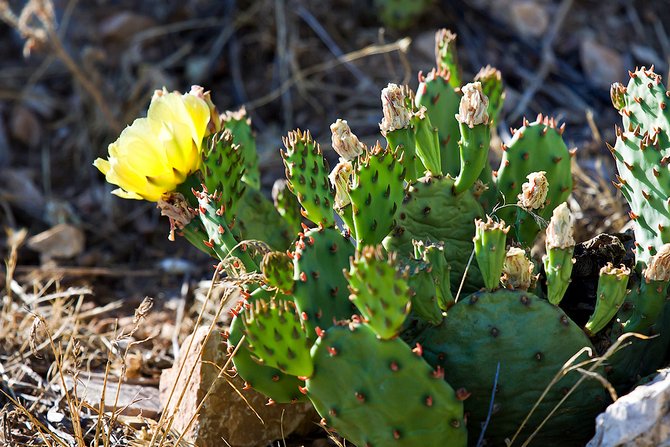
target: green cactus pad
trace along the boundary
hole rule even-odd
[[[349,267],[349,258],[355,255],[355,251],[353,245],[341,235],[338,230],[331,228],[319,228],[306,231],[296,243],[296,248],[294,254],[294,277],[295,283],[293,293],[296,304],[307,327],[310,338],[315,336],[314,330],[318,327],[324,330],[333,325],[334,321],[344,320],[349,318],[356,313],[354,306],[350,301],[347,287],[348,283],[342,271]]]
[[[388,234],[394,226],[396,214],[403,197],[403,182],[405,171],[400,160],[401,155],[396,151],[383,149],[378,145],[360,158],[355,169],[349,194],[352,206],[354,229],[358,246],[379,244]]]
[[[454,178],[426,176],[408,188],[403,202],[398,213],[398,225],[384,241],[384,246],[390,251],[398,252],[400,256],[410,257],[413,252],[412,240],[420,240],[444,243],[444,252],[448,263],[451,268],[451,289],[455,296],[473,248],[474,227],[472,223],[475,219],[483,217],[484,213],[480,205],[468,190],[456,196],[453,192]],[[482,278],[476,263],[471,263],[464,285],[464,292],[471,292],[479,289],[482,285]]]
[[[414,114],[411,120],[415,135],[416,149],[416,153],[424,167],[434,175],[442,175],[441,154],[438,129],[433,126],[425,109],[421,109]]]
[[[229,350],[235,349],[239,343],[243,343],[237,350],[233,358],[233,363],[238,373],[247,383],[251,387],[267,396],[274,401],[280,403],[286,403],[307,400],[306,396],[298,390],[304,385],[303,381],[294,376],[286,374],[273,367],[260,365],[253,359],[246,340],[242,341],[245,332],[244,319],[245,310],[243,306],[238,309],[231,323],[228,341]],[[257,288],[248,298],[249,306],[258,300],[268,300],[272,299],[287,300],[291,297],[261,288]]]
[[[428,323],[434,325],[439,325],[443,318],[441,302],[438,289],[431,275],[432,271],[431,265],[422,259],[415,259],[400,257],[398,261],[399,265],[398,268],[408,280],[411,296],[411,314]]]
[[[410,291],[407,285],[407,276],[403,277],[396,269],[394,255],[384,256],[381,246],[374,247],[367,246],[362,248],[351,261],[350,269],[346,276],[349,282],[350,298],[359,310],[366,322],[381,339],[390,339],[397,335],[409,311],[410,303]]]
[[[630,270],[623,266],[616,268],[609,262],[606,266],[601,269],[596,294],[596,307],[593,313],[585,325],[585,331],[589,336],[593,336],[605,327],[611,320],[617,312],[624,301]],[[661,308],[664,300],[661,303]]]
[[[506,255],[506,240],[509,227],[505,227],[505,221],[495,222],[488,216],[486,222],[479,220],[475,221],[475,235],[474,239],[475,255],[479,268],[482,274],[485,286],[490,291],[492,291],[500,286],[500,280]]]
[[[322,422],[335,429],[344,437],[359,446],[403,446],[407,447],[428,446],[463,447],[467,444],[462,402],[458,400],[454,391],[442,378],[441,371],[435,371],[418,355],[399,339],[379,340],[374,331],[365,325],[352,324],[348,326],[331,327],[314,345],[312,352],[315,367],[313,375],[307,381],[307,393],[319,414],[324,418]]]
[[[258,240],[267,243],[272,249],[279,250],[284,250],[288,249],[293,241],[297,231],[290,225],[288,221],[282,218],[269,199],[260,191],[248,188],[242,196],[237,209],[236,220],[241,237],[245,240]]]
[[[571,163],[571,153],[567,148],[562,138],[562,128],[556,129],[554,118],[544,118],[540,115],[535,122],[530,123],[525,120],[523,126],[515,131],[509,147],[505,147],[500,167],[496,175],[497,186],[507,204],[515,204],[523,183],[529,173],[544,171],[549,185],[545,206],[535,212],[546,221],[550,218],[555,207],[566,200],[572,190]],[[522,244],[531,246],[540,228],[531,215],[522,210],[519,218],[515,218],[517,211],[513,206],[497,211],[497,216],[508,222],[517,221],[517,236]]]
[[[263,258],[260,266],[262,274],[270,287],[276,288],[285,293],[289,293],[293,290],[294,281],[293,277],[294,273],[294,267],[293,262],[289,255],[283,252],[279,252],[275,251],[266,253]]]
[[[421,260],[426,264],[426,271],[430,276],[434,285],[437,296],[438,305],[441,310],[448,310],[454,303],[454,298],[451,292],[450,283],[450,274],[451,268],[448,263],[444,250],[444,244],[440,242],[436,243],[420,241],[413,241],[415,258]]]
[[[558,308],[527,292],[499,290],[493,293],[486,292],[476,293],[460,301],[451,308],[442,325],[427,329],[417,341],[423,345],[424,356],[431,365],[444,367],[446,380],[456,389],[464,387],[471,396],[465,401],[465,411],[469,414],[468,427],[471,441],[479,438],[482,424],[487,418],[498,363],[500,367],[492,415],[485,435],[488,445],[505,445],[504,439],[512,437],[547,386],[568,359],[585,347],[595,350],[581,329]],[[584,445],[593,433],[594,418],[605,406],[605,395],[601,384],[595,380],[586,380],[559,408],[543,427],[532,444],[539,446],[569,446]],[[575,370],[562,378],[547,394],[518,438],[521,444],[564,396],[565,392],[582,376]]]
[[[325,227],[335,226],[332,207],[333,201],[333,195],[328,177],[329,168],[318,143],[313,140],[309,131],[305,132],[297,130],[289,133],[283,140],[286,150],[281,152],[286,170],[286,175],[290,190],[294,193],[304,210],[304,216],[316,224],[321,224]]]
[[[204,192],[196,192],[196,196],[199,204],[198,206],[199,216],[203,228],[209,239],[202,242],[207,246],[212,249],[216,256],[222,261],[234,257],[238,259],[249,273],[258,270],[258,266],[248,253],[247,248],[245,244],[240,244],[233,231],[234,224],[227,221],[225,217],[225,207],[220,196],[211,195]]]
[[[244,108],[234,112],[227,112],[222,115],[222,122],[223,128],[228,130],[233,136],[233,143],[240,146],[240,149],[243,155],[242,159],[244,168],[244,173],[241,180],[253,189],[260,190],[260,173],[258,163],[258,157],[255,138],[251,128],[251,121]]]
[[[202,171],[206,188],[211,192],[217,191],[222,194],[226,217],[230,218],[235,215],[235,210],[246,188],[241,179],[245,172],[244,159],[244,152],[239,145],[234,143],[234,137],[229,131],[224,130],[207,138],[205,144],[205,148],[202,153],[203,164]]]
[[[455,118],[459,108],[460,96],[449,83],[448,79],[433,70],[425,77],[420,74],[419,79],[420,83],[417,89],[415,103],[417,107],[425,107],[428,115],[433,126],[437,127],[440,149],[441,162],[440,164],[442,173],[449,174],[454,177],[458,174],[460,167],[460,157],[458,143],[460,137],[459,130],[459,124]]]
[[[413,129],[409,126],[405,128],[391,130],[385,132],[384,136],[387,141],[388,150],[403,154],[402,161],[405,168],[405,179],[409,182],[416,180],[423,173],[424,168],[416,153],[416,143]]]
[[[622,116],[623,128],[617,130],[617,140],[614,148],[609,147],[615,158],[619,175],[618,186],[631,208],[630,217],[635,220],[636,258],[637,263],[646,264],[657,248],[670,241],[670,206],[667,200],[670,195],[670,170],[668,166],[670,159],[670,101],[666,95],[666,88],[661,82],[660,76],[644,67],[632,73],[627,87],[619,86],[616,103]]]
[[[312,374],[313,366],[310,355],[311,344],[308,340],[304,325],[296,311],[293,301],[282,301],[272,300],[268,302],[261,300],[256,300],[243,314],[246,338],[248,343],[248,347],[253,356],[252,359],[261,365],[266,365],[278,369],[287,374],[306,377]]]
[[[295,196],[288,189],[288,182],[284,179],[278,179],[273,183],[272,193],[272,197],[275,208],[279,214],[287,223],[293,234],[296,234],[300,231],[302,219],[300,212],[301,209],[300,204]]]
[[[652,333],[657,333],[663,328],[666,332],[669,327],[663,327],[657,324],[661,316],[667,300],[668,292],[668,281],[648,281],[642,280],[638,288],[633,290],[627,300],[632,304],[632,310],[628,318],[624,321],[623,326],[624,332],[633,332],[646,334],[652,326],[656,325],[656,330]]]
[[[547,253],[543,258],[543,263],[545,270],[547,289],[547,298],[549,302],[555,305],[559,304],[566,292],[570,282],[573,268],[573,257],[574,247],[562,248],[547,248]]]

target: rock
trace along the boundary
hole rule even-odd
[[[588,443],[586,447],[670,447],[670,368],[661,371],[655,379],[648,384],[639,386],[629,394],[622,397],[608,407],[606,411],[598,416],[596,420],[596,433],[593,439]]]
[[[625,76],[625,70],[623,58],[616,51],[597,42],[592,38],[583,39],[580,45],[580,57],[582,66],[585,72],[592,83],[599,87],[608,89],[613,82],[621,81]]]
[[[38,252],[44,257],[49,259],[54,258],[71,258],[79,254],[83,251],[85,244],[85,237],[83,231],[72,225],[63,223],[53,227],[28,239],[27,246],[31,249]]]
[[[175,415],[173,428],[181,432],[185,430],[191,419],[195,416],[194,421],[184,439],[200,447],[212,447],[224,445],[231,445],[237,447],[265,447],[273,441],[280,439],[319,419],[310,404],[280,405],[267,406],[267,397],[252,390],[242,391],[244,381],[237,376],[229,382],[224,378],[217,378],[218,370],[214,365],[221,367],[225,364],[227,357],[224,340],[218,330],[213,331],[199,356],[199,348],[208,333],[208,328],[202,327],[183,342],[180,352],[185,352],[190,342],[190,337],[195,337],[191,351],[185,358],[178,359],[173,367],[162,372],[160,383],[161,402],[170,416],[173,413],[178,397],[183,391],[184,395]],[[200,410],[195,411],[212,384],[214,388]],[[167,401],[173,386],[177,386],[169,405]],[[194,370],[190,383],[185,387],[189,372]],[[234,390],[231,384],[241,392],[247,402]],[[183,363],[183,370],[178,380],[177,375]],[[263,422],[255,415],[250,406],[257,412]]]
[[[117,40],[126,40],[131,38],[141,31],[144,31],[156,25],[155,21],[150,17],[127,11],[122,11],[105,19],[99,26],[99,32],[102,37],[106,39]]]
[[[113,412],[126,416],[141,416],[145,418],[156,419],[161,409],[158,389],[151,386],[123,383],[119,388],[117,382],[109,381],[105,385],[104,378],[96,377],[87,379],[83,373],[78,377],[77,388],[77,397],[92,407],[98,409],[104,390],[104,412]],[[66,376],[66,386],[72,391],[73,383],[70,378]],[[118,400],[117,399],[117,387],[118,387]]]
[[[10,129],[12,137],[24,144],[29,148],[33,149],[39,146],[42,136],[42,128],[39,120],[33,111],[26,107],[19,104],[14,107],[11,112]]]
[[[546,6],[536,1],[526,0],[528,1],[518,1],[511,4],[510,15],[510,20],[516,30],[522,35],[528,37],[539,37],[545,33],[549,24],[549,13]]]

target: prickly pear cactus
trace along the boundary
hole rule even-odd
[[[243,305],[238,310],[234,310],[236,314],[232,321],[228,336],[228,346],[231,351],[237,348],[233,357],[233,363],[239,375],[244,378],[246,387],[253,388],[269,397],[273,402],[284,403],[302,401],[306,400],[306,396],[299,391],[299,387],[303,386],[304,382],[296,377],[285,373],[274,367],[259,364],[254,358],[254,354],[250,351],[248,342],[242,338],[245,334],[244,314],[245,310]],[[257,288],[247,299],[250,306],[257,301],[274,300],[290,300],[289,296],[281,294],[262,288]]]
[[[402,256],[408,256],[413,253],[412,239],[444,243],[444,252],[451,269],[450,273],[452,293],[455,295],[457,291],[473,248],[474,220],[484,216],[483,209],[469,191],[457,195],[453,193],[454,179],[448,176],[442,177],[426,176],[409,187],[398,213],[398,225],[391,234],[385,239],[384,244],[387,250],[398,252]],[[470,264],[464,287],[465,292],[477,290],[482,286],[482,277],[476,264]]]
[[[331,228],[319,228],[306,231],[296,242],[294,254],[294,283],[293,295],[299,311],[308,329],[308,336],[313,337],[315,328],[325,329],[333,325],[334,321],[349,319],[355,311],[348,297],[348,284],[342,270],[349,268],[349,260],[354,254],[354,249],[350,242],[343,237],[338,230]]]
[[[431,365],[445,369],[445,379],[456,389],[464,387],[471,395],[464,403],[468,418],[469,439],[473,445],[480,435],[482,424],[489,414],[492,392],[497,382],[491,419],[485,433],[487,445],[504,445],[504,439],[512,437],[543,392],[568,359],[585,347],[595,350],[582,330],[558,308],[528,292],[500,290],[494,292],[477,292],[452,306],[441,326],[428,328],[418,339],[424,350],[425,357]],[[562,405],[540,430],[532,445],[545,446],[581,445],[593,429],[593,418],[605,405],[605,396],[600,382],[586,380]],[[551,388],[522,431],[520,440],[525,440],[559,402],[582,375],[573,370]],[[499,363],[500,368],[496,383],[496,372]],[[579,360],[589,359],[585,354]]]
[[[517,203],[517,196],[522,192],[521,188],[527,176],[533,172],[544,172],[549,185],[549,189],[544,207],[535,211],[541,217],[546,220],[550,218],[555,207],[566,200],[572,190],[571,161],[572,153],[568,150],[562,138],[563,128],[556,128],[554,119],[539,115],[535,122],[524,121],[524,125],[515,131],[512,139],[508,146],[503,148],[503,157],[495,178],[498,190],[502,193],[507,204]],[[531,246],[540,229],[531,215],[524,211],[509,207],[499,210],[497,215],[507,222],[516,222],[516,228],[523,227],[523,231],[517,231],[517,237],[522,244]]]
[[[620,84],[614,84],[611,91],[613,104],[622,117],[622,127],[617,129],[617,140],[615,146],[610,149],[616,161],[619,176],[617,185],[631,207],[630,217],[635,221],[636,259],[638,263],[646,264],[660,246],[670,241],[670,231],[669,206],[667,199],[670,195],[670,171],[668,167],[670,160],[670,112],[668,108],[669,98],[659,75],[643,67],[630,74],[631,78],[626,88]]]
[[[337,429],[339,433],[359,446],[403,446],[410,447],[436,445],[450,447],[465,446],[467,434],[463,417],[463,404],[458,399],[454,390],[443,380],[443,370],[435,370],[399,338],[381,340],[368,325],[353,323],[349,325],[332,327],[318,339],[312,350],[315,367],[314,374],[306,381],[307,394],[317,410],[324,418],[322,422]]]

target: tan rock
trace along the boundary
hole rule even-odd
[[[227,359],[224,340],[218,330],[212,331],[200,354],[199,346],[203,344],[209,329],[204,327],[197,330],[191,352],[184,358],[178,359],[173,367],[163,371],[160,382],[161,402],[170,416],[173,412],[179,395],[184,389],[184,395],[175,415],[173,428],[181,432],[186,428],[208,390],[213,383],[213,390],[194,419],[185,439],[200,447],[216,447],[224,445],[239,447],[265,447],[274,441],[287,436],[313,420],[319,420],[310,404],[280,405],[267,406],[267,397],[252,390],[242,391],[243,381],[239,376],[230,381],[242,394],[247,402],[244,401],[225,378],[217,378],[218,370],[214,365],[223,366]],[[176,384],[175,392],[169,404],[166,405],[171,389]],[[190,370],[194,369],[193,376],[185,388],[186,380]],[[185,352],[190,341],[190,337],[183,343],[181,352]],[[181,376],[177,380],[177,374],[182,362],[184,366]],[[257,417],[252,409],[258,413]]]
[[[77,397],[94,408],[98,408],[104,393],[103,407],[105,412],[113,412],[126,416],[140,416],[153,419],[157,418],[160,411],[159,393],[157,388],[150,386],[135,384],[123,383],[119,386],[117,382],[109,380],[105,383],[104,378],[98,377],[86,378],[83,373],[78,377],[77,386]],[[71,393],[74,385],[70,377],[65,377],[66,384]]]
[[[625,68],[623,58],[616,51],[597,42],[592,38],[587,38],[580,43],[580,57],[582,66],[586,74],[593,84],[607,89],[614,82],[624,79],[625,75]]]
[[[528,0],[526,1],[517,1],[511,4],[510,15],[510,21],[519,33],[524,36],[531,37],[539,37],[545,33],[549,24],[549,13],[545,5],[540,2]]]
[[[71,258],[76,256],[83,251],[85,244],[85,237],[83,231],[72,225],[63,223],[53,227],[28,239],[27,246],[31,249],[38,252],[46,258]]]

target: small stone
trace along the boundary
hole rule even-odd
[[[119,387],[117,382],[109,381],[105,384],[104,378],[95,377],[88,379],[82,373],[77,380],[77,397],[92,407],[97,409],[100,405],[100,401],[104,391],[105,400],[103,405],[105,412],[113,412],[127,416],[140,416],[152,419],[156,419],[161,409],[159,398],[159,390],[151,386],[123,383]],[[71,393],[73,388],[72,378],[66,377],[66,385]]]
[[[155,21],[150,17],[128,11],[122,11],[107,18],[101,22],[98,28],[100,34],[104,39],[119,40],[126,40],[131,38],[140,32],[148,29],[155,25]]]
[[[310,404],[277,404],[267,407],[267,397],[253,390],[242,391],[245,382],[238,376],[231,378],[230,383],[224,378],[217,378],[218,371],[213,364],[223,367],[227,360],[226,345],[219,330],[209,331],[208,327],[202,327],[183,342],[180,352],[185,352],[190,342],[190,338],[194,337],[193,345],[189,354],[184,358],[177,359],[173,367],[162,372],[160,383],[161,404],[165,407],[173,386],[176,386],[174,395],[164,411],[172,415],[179,393],[185,393],[176,413],[172,428],[180,432],[185,430],[190,420],[194,417],[193,423],[187,432],[184,440],[201,447],[217,446],[224,445],[222,438],[230,445],[238,447],[264,447],[297,431],[304,430],[305,426],[313,427],[313,421],[318,421],[318,417]],[[209,397],[198,411],[198,406],[213,383],[214,387]],[[185,383],[191,369],[194,373],[189,384]],[[183,372],[177,380],[177,374],[183,362]],[[209,337],[201,352],[199,346],[203,344],[208,333]],[[247,402],[234,390],[233,386],[242,393]],[[250,406],[258,413],[256,417]]]
[[[24,144],[30,148],[36,148],[39,144],[41,140],[42,130],[40,123],[35,113],[28,108],[22,105],[17,105],[11,110],[10,132],[13,138]]]
[[[610,84],[625,78],[625,69],[623,59],[616,51],[597,42],[592,38],[582,40],[580,47],[580,57],[582,66],[589,79],[593,84],[602,88],[609,88]]]
[[[31,249],[38,252],[44,257],[49,259],[56,258],[71,258],[76,256],[83,251],[85,244],[85,237],[82,230],[70,224],[63,223],[53,227],[28,239],[27,246]]]
[[[510,6],[510,19],[513,25],[520,34],[527,37],[538,37],[545,33],[549,24],[549,14],[545,6],[536,1],[529,0],[527,1],[519,1],[513,2]]]

